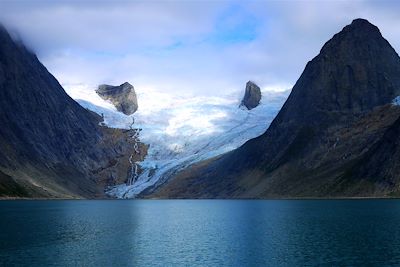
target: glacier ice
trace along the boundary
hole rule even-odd
[[[221,97],[203,97],[179,96],[153,91],[143,91],[137,90],[139,109],[135,114],[128,116],[118,112],[112,104],[103,100],[94,92],[94,88],[86,85],[64,85],[66,91],[84,107],[104,116],[104,123],[109,127],[129,129],[134,115],[135,128],[141,128],[140,137],[142,142],[149,145],[148,153],[144,160],[139,164],[142,171],[134,183],[122,184],[110,188],[106,193],[111,196],[119,198],[134,198],[144,190],[152,190],[166,181],[177,172],[197,162],[217,156],[237,148],[250,139],[258,136],[266,130],[286,99],[289,91],[279,91],[263,90],[261,104],[257,107],[251,110],[239,108],[241,92]]]

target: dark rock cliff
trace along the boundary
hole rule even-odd
[[[200,164],[190,172],[182,173],[158,192],[158,196],[181,197],[296,197],[361,196],[386,196],[398,194],[398,186],[400,182],[399,167],[399,151],[397,134],[399,127],[399,107],[390,104],[394,98],[400,94],[400,58],[393,48],[382,36],[378,28],[364,19],[356,19],[325,44],[318,55],[308,63],[281,110],[264,134],[247,142],[240,148],[210,162]],[[179,184],[185,184],[187,188],[182,188]]]
[[[111,101],[118,111],[122,112],[126,115],[130,115],[137,111],[138,107],[137,97],[133,86],[127,82],[126,82],[118,86],[113,86],[104,84],[99,86],[96,93],[105,100]]]
[[[261,91],[259,87],[254,83],[250,81],[249,80],[246,84],[245,93],[243,98],[241,102],[241,106],[245,106],[248,110],[250,110],[258,106],[260,102],[261,98]]]
[[[97,185],[96,176],[103,170],[110,170],[116,166],[117,162],[132,150],[132,145],[127,135],[116,129],[109,129],[99,126],[101,117],[83,108],[68,96],[58,82],[39,61],[36,56],[21,44],[14,42],[4,28],[0,26],[0,196],[55,197],[90,197],[101,196],[103,189]],[[11,192],[8,188],[14,188]]]

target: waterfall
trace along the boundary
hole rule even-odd
[[[130,176],[129,177],[126,184],[129,186],[134,184],[136,181],[138,177],[138,162],[133,161],[133,157],[136,153],[139,156],[140,152],[138,144],[140,141],[139,134],[141,129],[137,129],[133,128],[134,122],[135,124],[135,120],[136,119],[132,118],[132,122],[130,126],[130,130],[132,134],[131,138],[132,137],[135,143],[134,144],[134,153],[131,154],[129,158],[129,162],[131,166]]]

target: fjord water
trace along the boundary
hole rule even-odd
[[[194,266],[318,266],[323,265],[358,266],[373,265],[384,266],[400,264],[400,200],[204,200],[140,200],[118,201],[80,201],[0,201],[0,266]]]

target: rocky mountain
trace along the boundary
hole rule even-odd
[[[241,102],[241,106],[245,106],[248,110],[250,110],[258,106],[260,102],[261,98],[261,91],[259,87],[254,83],[252,81],[248,81],[246,85],[245,92],[245,94]]]
[[[85,109],[69,97],[58,82],[39,61],[36,56],[22,44],[13,40],[4,28],[0,26],[0,196],[5,197],[98,197],[103,195],[104,186],[115,183],[116,177],[125,177],[129,166],[128,159],[133,150],[134,143],[129,136],[129,131],[125,131],[98,126],[102,118],[96,114]]]
[[[99,86],[96,92],[99,96],[105,100],[109,100],[115,106],[117,110],[127,115],[131,115],[137,111],[138,107],[137,97],[133,86],[127,82],[126,82],[118,86],[107,85],[105,84]]]
[[[364,19],[356,19],[325,44],[318,55],[307,64],[302,74],[294,86],[290,95],[280,111],[264,134],[247,142],[239,148],[220,157],[200,163],[189,170],[181,172],[150,196],[153,197],[234,197],[238,198],[281,197],[293,197],[398,196],[400,181],[400,151],[399,147],[400,115],[400,107],[391,103],[400,93],[400,58],[388,42],[382,36],[378,28]]]

